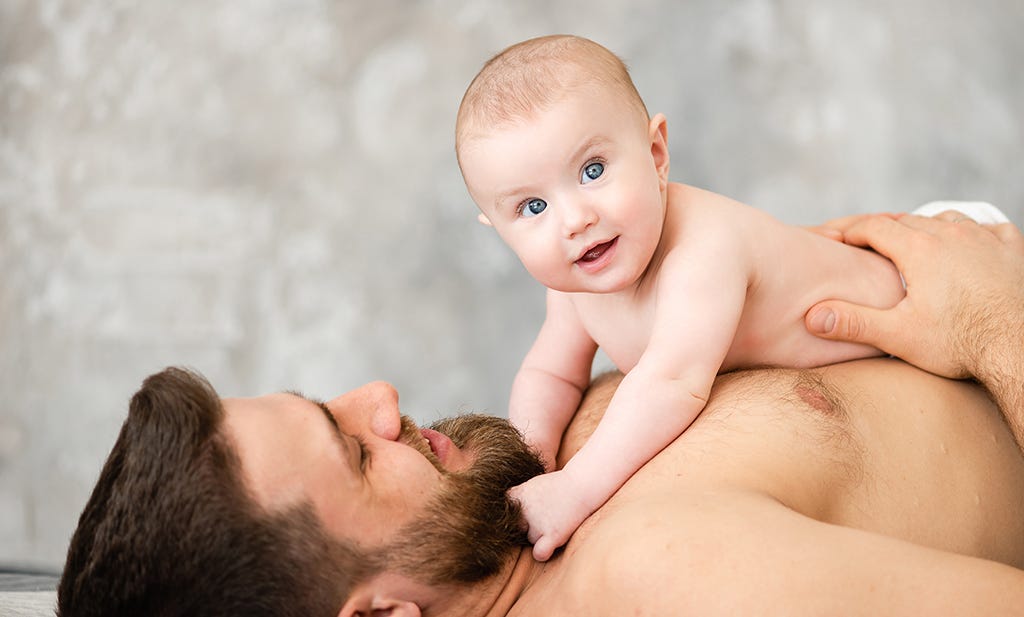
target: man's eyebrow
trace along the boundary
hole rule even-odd
[[[360,456],[359,469],[362,469],[364,454],[362,442],[359,438],[343,433],[333,414],[323,400],[307,396],[296,390],[287,390],[283,393],[297,397],[315,405],[323,414],[332,429],[332,437],[339,448],[348,456]],[[354,450],[352,443],[353,439],[359,446],[358,450]]]
[[[284,393],[303,399],[315,405],[320,409],[327,420],[333,428],[336,434],[340,437],[341,433],[340,427],[337,422],[334,416],[323,401],[315,398],[309,397],[296,390],[286,390]]]

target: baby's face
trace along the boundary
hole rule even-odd
[[[658,244],[664,220],[668,154],[654,124],[609,89],[590,88],[573,92],[552,105],[524,119],[471,133],[461,144],[460,159],[467,187],[478,207],[534,278],[549,288],[569,292],[615,292],[635,284],[646,269]],[[663,171],[656,163],[664,158]]]

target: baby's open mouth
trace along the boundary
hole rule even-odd
[[[587,263],[592,262],[600,258],[612,245],[616,239],[613,239],[606,242],[596,245],[585,252],[578,260],[580,262]]]

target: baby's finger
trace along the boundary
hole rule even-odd
[[[521,484],[510,488],[507,492],[509,498],[516,502],[522,507],[523,486],[525,485]]]
[[[553,553],[556,547],[548,538],[548,536],[545,536],[534,543],[533,554],[534,560],[542,562],[547,561]]]

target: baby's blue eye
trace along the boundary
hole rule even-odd
[[[585,184],[600,177],[603,173],[604,169],[603,163],[597,162],[592,162],[585,166],[581,175],[581,183]]]
[[[536,216],[542,213],[546,209],[547,204],[543,199],[535,198],[531,198],[523,203],[520,213],[524,218],[528,218]]]

